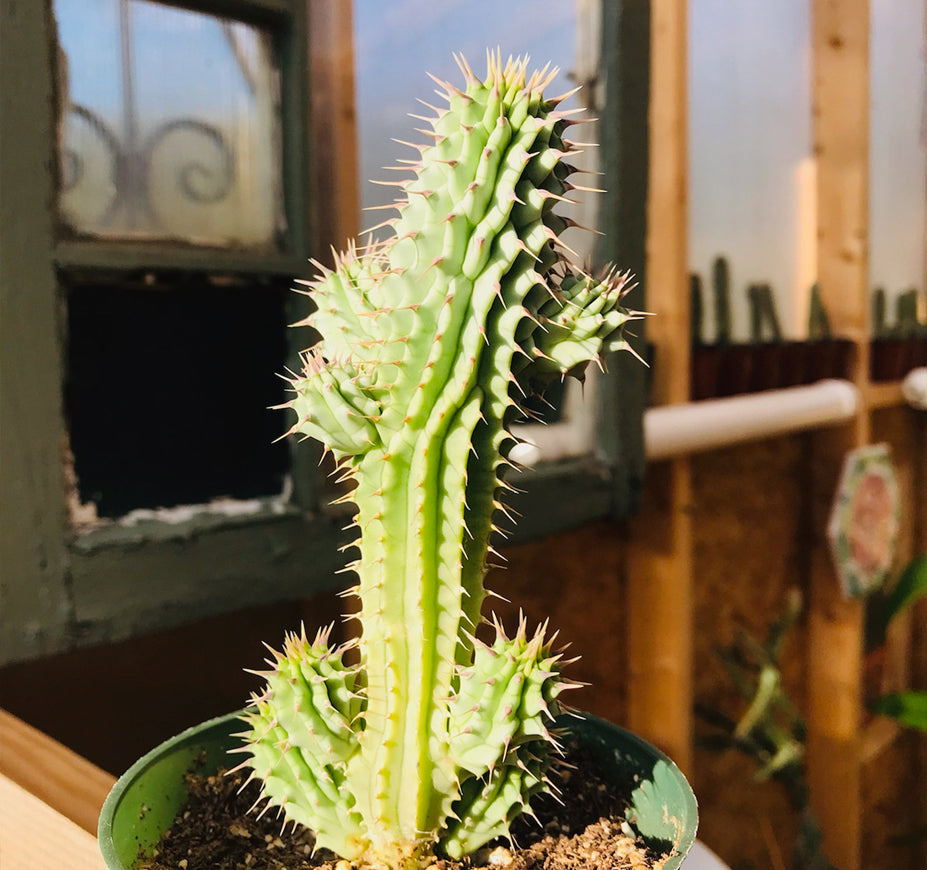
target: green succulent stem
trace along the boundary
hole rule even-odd
[[[458,858],[506,831],[511,820],[546,783],[545,769],[556,743],[546,727],[558,710],[557,697],[568,685],[543,629],[530,636],[523,621],[511,638],[496,624],[496,641],[487,647],[474,639],[485,594],[483,585],[512,437],[508,431],[523,399],[553,380],[580,374],[589,361],[627,346],[622,331],[632,315],[619,304],[628,278],[613,271],[596,279],[570,264],[560,234],[569,224],[552,209],[571,192],[567,116],[541,94],[553,72],[527,73],[525,61],[490,57],[483,81],[460,58],[466,89],[440,82],[449,108],[435,111],[429,145],[419,146],[386,242],[347,251],[310,286],[316,309],[306,320],[323,338],[303,355],[304,370],[293,378],[294,432],[320,439],[355,486],[348,497],[355,504],[357,593],[361,626],[358,667],[349,668],[325,638],[291,637],[270,662],[267,690],[247,715],[246,752],[268,800],[290,819],[316,828],[319,844],[369,867],[417,867],[437,849]],[[328,735],[323,753],[311,741],[319,732]]]

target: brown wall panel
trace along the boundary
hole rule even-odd
[[[695,593],[694,672],[694,700],[738,718],[745,709],[745,702],[724,673],[715,649],[730,644],[741,629],[762,641],[771,623],[783,612],[790,588],[802,586],[807,572],[805,542],[807,519],[802,481],[806,479],[806,447],[800,435],[700,455],[693,459]],[[797,826],[782,789],[774,783],[755,783],[753,761],[733,751],[721,753],[700,748],[698,738],[712,730],[696,719],[695,784],[701,811],[700,837],[735,867],[786,867]],[[790,635],[781,658],[786,687],[799,707],[804,701],[805,636],[801,622]],[[777,866],[774,852],[782,856],[783,864]]]

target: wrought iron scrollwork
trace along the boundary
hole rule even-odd
[[[106,191],[93,191],[101,200],[90,223],[94,229],[106,229],[118,221],[120,230],[171,231],[170,215],[158,213],[154,185],[152,178],[155,158],[176,160],[176,189],[186,201],[203,205],[215,204],[227,197],[236,183],[236,163],[233,149],[219,127],[199,118],[183,117],[165,121],[142,138],[136,98],[132,0],[119,0],[119,41],[121,61],[121,133],[117,132],[100,114],[87,106],[72,101],[65,110],[69,120],[75,119],[89,129],[103,148],[108,166]],[[82,182],[87,183],[87,168],[93,141],[66,137],[62,148],[61,171],[62,191],[76,199],[76,189]],[[214,163],[190,151],[189,141],[177,140],[177,145],[165,155],[164,149],[169,139],[183,133],[197,137],[208,146],[215,158]],[[230,38],[225,27],[223,33]]]
[[[204,205],[218,203],[228,196],[235,184],[236,174],[234,152],[220,129],[210,123],[194,118],[180,118],[161,124],[138,145],[123,142],[101,116],[84,105],[72,104],[67,111],[90,129],[105,150],[111,166],[109,174],[113,194],[94,223],[101,228],[110,227],[118,215],[123,213],[125,229],[137,228],[170,230],[169,221],[157,212],[152,196],[151,171],[156,153],[172,135],[183,132],[192,134],[211,144],[216,158],[214,165],[178,152],[183,159],[176,176],[177,188],[187,200]],[[66,140],[62,156],[62,189],[65,194],[73,191],[85,177],[88,156],[80,152],[73,141]]]
[[[212,143],[218,156],[217,166],[210,166],[199,160],[186,161],[178,170],[178,183],[185,196],[191,201],[207,204],[219,202],[229,194],[235,182],[235,165],[233,152],[220,130],[211,124],[193,118],[184,118],[167,122],[158,128],[149,136],[143,149],[147,164],[151,162],[152,156],[159,145],[173,133],[187,131],[200,136]]]
[[[69,108],[69,113],[80,120],[91,130],[104,148],[111,162],[110,176],[112,195],[102,211],[98,222],[103,226],[107,226],[112,220],[119,206],[119,183],[121,152],[119,140],[107,123],[96,113],[87,107],[73,103]],[[66,137],[62,155],[61,170],[62,176],[61,180],[62,192],[67,193],[77,188],[84,178],[88,156],[77,149]]]

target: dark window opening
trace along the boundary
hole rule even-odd
[[[203,503],[218,497],[250,498],[280,494],[290,458],[286,442],[273,443],[289,424],[286,413],[268,408],[286,400],[286,383],[276,375],[284,370],[287,351],[285,301],[288,290],[285,284],[214,286],[201,275],[136,287],[83,284],[70,287],[67,299],[68,349],[65,403],[80,501],[94,504],[99,517],[116,518],[134,509]]]
[[[542,423],[549,424],[561,422],[563,418],[565,396],[567,385],[564,380],[555,380],[544,389],[542,393],[530,395],[520,403],[526,413],[525,423]]]

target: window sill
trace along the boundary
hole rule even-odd
[[[121,270],[204,270],[215,273],[263,275],[268,276],[300,276],[312,270],[306,258],[292,254],[229,248],[197,247],[178,243],[99,240],[83,240],[57,243],[53,260],[58,268],[78,270],[104,269]]]
[[[100,551],[162,542],[181,541],[231,528],[241,528],[253,525],[283,521],[301,516],[299,509],[282,497],[245,500],[222,499],[205,504],[153,510],[136,510],[117,520],[99,522],[77,527],[71,546],[72,551],[89,555]]]
[[[298,521],[306,526],[306,533],[330,535],[333,525],[343,524],[351,512],[349,505],[327,507],[318,515],[308,514],[283,496],[248,500],[221,499],[205,504],[154,510],[137,510],[119,519],[77,527],[69,549],[74,553],[87,556],[105,551],[184,541],[225,531],[275,523],[282,524]],[[518,491],[505,500],[522,515],[510,535],[511,543],[520,543],[610,516],[611,511],[613,476],[607,465],[590,455],[547,462],[509,474],[507,482]]]

